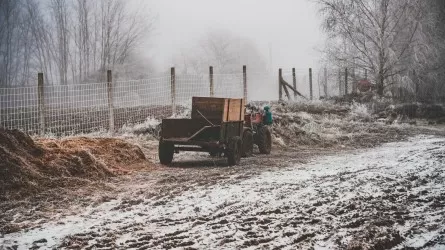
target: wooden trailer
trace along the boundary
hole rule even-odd
[[[244,117],[245,107],[243,99],[203,97],[192,97],[192,110],[191,119],[162,119],[161,136],[159,146],[159,159],[162,164],[171,164],[174,154],[183,151],[195,151],[208,152],[213,155],[220,155],[224,154],[227,157],[229,165],[235,165],[239,164],[243,149],[243,143],[242,138],[245,131],[244,124]]]

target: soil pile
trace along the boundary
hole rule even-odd
[[[143,168],[149,164],[140,148],[119,139],[107,138],[78,138],[56,139],[40,139],[35,141],[27,135],[17,130],[7,130],[0,127],[0,200],[5,199],[9,196],[31,194],[47,188],[70,186],[88,181],[99,180],[118,175],[127,173],[133,170]]]

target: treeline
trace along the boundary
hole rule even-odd
[[[37,72],[43,72],[47,82],[64,85],[72,83],[78,83],[103,80],[103,71],[130,63],[134,56],[134,51],[141,42],[152,34],[156,20],[154,15],[149,14],[148,10],[139,4],[136,8],[127,1],[123,0],[103,0],[99,1],[81,0],[0,0],[0,87],[13,86],[34,85]]]
[[[335,68],[353,68],[357,71],[366,72],[370,79],[376,86],[376,93],[380,96],[390,96],[396,98],[424,101],[445,101],[445,1],[441,0],[317,0],[323,19],[323,27],[328,37],[324,53],[327,65],[331,65]]]

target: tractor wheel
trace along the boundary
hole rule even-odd
[[[242,141],[240,137],[239,136],[235,136],[235,137],[230,138],[227,146],[226,153],[228,160],[228,165],[231,166],[237,165],[240,163],[242,147]]]
[[[259,150],[261,154],[270,154],[271,150],[272,142],[271,137],[271,133],[268,127],[264,126],[260,128],[258,132],[258,140],[257,142]]]
[[[248,130],[246,130],[245,132],[244,130],[242,141],[242,157],[248,157],[252,156],[253,152],[253,135],[252,131]]]
[[[158,153],[159,155],[160,163],[164,165],[167,165],[171,163],[173,159],[174,151],[174,146],[173,144],[168,142],[164,142],[161,137],[159,144]]]

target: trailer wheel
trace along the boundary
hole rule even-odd
[[[243,134],[242,145],[242,157],[249,157],[253,155],[253,134],[251,130],[245,130]]]
[[[230,166],[237,165],[240,163],[242,147],[242,141],[240,137],[238,136],[236,136],[229,139],[227,150],[228,165]]]
[[[260,128],[258,132],[258,147],[261,154],[270,154],[271,150],[272,142],[271,137],[271,133],[268,127],[264,126]]]
[[[159,142],[159,146],[158,150],[160,162],[161,164],[166,165],[170,164],[172,162],[174,153],[174,146],[173,144],[168,142],[164,142],[161,137]]]

